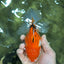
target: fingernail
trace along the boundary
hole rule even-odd
[[[22,50],[25,46],[25,44],[23,43],[21,44],[20,44],[19,48],[22,48]]]
[[[19,49],[18,48],[17,53],[23,53],[23,50]]]
[[[43,35],[42,38],[42,43],[45,43],[46,41],[46,35]]]
[[[20,47],[23,47],[23,49],[25,45],[24,44],[23,42],[21,45],[20,43]]]
[[[21,35],[20,38],[22,41],[25,39],[25,35]]]
[[[47,40],[46,39],[46,35],[43,35],[43,39]]]

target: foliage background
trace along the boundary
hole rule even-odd
[[[36,10],[41,10],[42,14],[42,20],[47,23],[49,23],[48,28],[49,26],[48,32],[46,33],[48,41],[50,42],[51,47],[55,50],[57,58],[57,60],[56,58],[57,64],[64,64],[64,0],[12,0],[9,6],[5,7],[1,2],[2,1],[3,1],[5,4],[6,0],[2,0],[0,1],[0,30],[2,29],[3,31],[3,33],[0,31],[0,64],[20,64],[20,62],[16,54],[16,50],[21,42],[20,39],[20,34],[19,36],[17,32],[19,28],[24,22],[23,20],[22,22],[22,18],[17,18],[12,12],[12,10],[15,10],[17,8],[20,10],[24,9],[26,11],[30,9],[28,8],[38,9]],[[24,15],[21,13],[16,13],[21,17]],[[25,2],[23,5],[22,2]],[[40,33],[41,36],[43,33]],[[23,31],[24,27],[23,29],[20,31]],[[28,32],[24,33],[25,34]],[[21,34],[23,34],[22,32]]]

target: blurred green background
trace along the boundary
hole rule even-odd
[[[56,54],[56,60],[57,64],[64,64],[64,0],[0,0],[0,64],[21,64],[21,63],[16,54],[16,51],[18,47],[21,42],[20,39],[20,35],[24,33],[25,35],[27,32],[28,31],[24,32],[23,28],[24,30],[25,26],[23,19],[23,16],[27,11],[28,10],[31,8],[38,10],[40,10],[42,15],[41,21],[46,22],[44,23],[48,23],[48,26],[44,28],[46,29],[48,28],[47,32],[45,33],[46,32],[42,33],[40,31],[40,35],[45,34],[46,34],[47,38],[50,43],[51,47],[55,50]],[[21,33],[19,34],[18,34],[17,30],[18,32],[18,29],[19,29]],[[21,27],[21,31],[19,28],[19,27]],[[39,20],[38,22],[40,22]]]

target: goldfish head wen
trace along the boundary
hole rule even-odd
[[[26,52],[26,53],[28,57],[31,61],[32,62],[34,62],[38,57],[40,53],[40,51],[41,45],[39,44],[41,44],[40,39],[41,38],[39,34],[37,33],[36,26],[33,24],[34,20],[32,18],[32,25],[31,25],[28,33],[25,38],[25,42],[26,46],[25,44]]]

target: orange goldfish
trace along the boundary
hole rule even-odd
[[[40,39],[41,37],[40,36],[37,32],[36,27],[33,23],[34,21],[32,18],[32,25],[31,25],[28,33],[25,38],[25,42],[26,46],[25,44],[26,52],[26,53],[28,57],[31,61],[32,62],[34,62],[38,57],[40,53],[40,49],[41,47],[40,42],[41,44]]]

